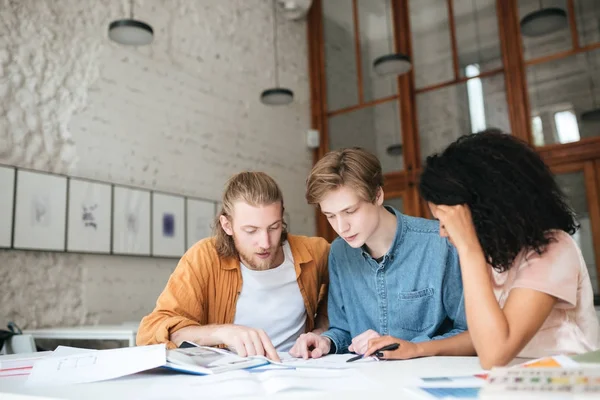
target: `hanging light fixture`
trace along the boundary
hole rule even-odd
[[[588,72],[590,80],[590,91],[594,108],[585,111],[580,114],[581,121],[586,122],[596,122],[600,121],[600,107],[599,109],[596,102],[595,89],[594,82],[592,74],[593,69],[590,68],[589,57],[589,52],[586,52],[585,57],[586,55],[586,63],[588,67]]]
[[[411,70],[412,66],[409,55],[401,53],[394,53],[390,47],[390,53],[381,56],[375,59],[373,63],[373,68],[376,73],[381,76],[392,75],[403,75]],[[389,18],[394,19],[389,8],[390,1],[386,1],[386,20],[387,32],[390,32]],[[391,44],[391,41],[387,42]]]
[[[137,46],[146,45],[151,43],[153,39],[153,30],[151,26],[143,22],[134,19],[133,15],[134,5],[134,0],[130,0],[130,18],[117,20],[110,23],[108,33],[109,38],[119,44]]]
[[[280,87],[279,84],[278,59],[277,44],[277,21],[276,0],[273,0],[273,43],[275,87],[264,90],[261,94],[260,97],[261,102],[266,105],[285,105],[291,103],[293,100],[293,92],[289,89]]]
[[[565,28],[568,26],[568,20],[566,11],[562,8],[554,7],[548,7],[544,8],[541,0],[539,1],[539,9],[528,14],[523,17],[520,22],[521,33],[525,36],[530,37],[537,37],[552,33]]]
[[[412,66],[410,60],[410,59],[407,55],[400,53],[393,53],[377,57],[373,63],[373,67],[376,73],[380,75],[401,75],[406,73],[410,71]]]

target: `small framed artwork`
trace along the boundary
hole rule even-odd
[[[10,248],[12,243],[13,216],[14,204],[14,192],[15,176],[16,172],[15,168],[10,167],[0,166],[0,248]]]
[[[184,197],[154,192],[152,194],[152,255],[162,257],[181,257],[185,251],[185,214]]]
[[[14,237],[13,248],[26,249],[61,251],[65,251],[66,208],[67,196],[67,177],[45,173],[22,170],[18,169],[16,175],[16,199]]]
[[[150,251],[151,232],[150,229],[150,191],[118,186],[114,186],[113,190],[112,249],[112,253],[126,255],[139,255],[150,256]]]
[[[67,251],[75,252],[110,253],[111,237],[112,186],[108,184],[73,178],[69,180],[68,198],[69,202],[67,230]]]
[[[212,236],[212,225],[215,220],[215,211],[217,206],[215,202],[191,198],[186,198],[187,231],[187,240],[186,247],[189,248],[200,240]]]

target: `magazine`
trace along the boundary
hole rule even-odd
[[[269,362],[266,358],[250,357],[242,357],[227,350],[210,347],[201,346],[181,348],[167,350],[166,361],[165,368],[188,373],[203,375],[213,374],[242,369],[249,369],[269,364]]]

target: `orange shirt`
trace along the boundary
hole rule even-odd
[[[220,258],[217,254],[213,238],[207,238],[200,241],[190,248],[181,259],[157,301],[154,311],[142,319],[137,336],[137,345],[145,345],[166,343],[168,348],[177,347],[169,338],[172,333],[185,327],[213,324],[231,324],[234,320],[237,300],[242,287],[242,282],[239,258]],[[287,239],[292,252],[298,284],[307,310],[306,331],[314,330],[316,315],[327,316],[327,289],[329,281],[327,265],[329,249],[329,244],[324,238],[289,235]]]

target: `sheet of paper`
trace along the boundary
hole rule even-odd
[[[443,387],[450,388],[478,387],[482,387],[486,382],[485,375],[467,375],[465,376],[435,377],[424,377],[420,378],[421,382],[419,385],[421,388],[428,387],[432,387],[439,388]]]
[[[557,355],[555,356],[545,357],[538,359],[532,360],[519,365],[519,367],[536,368],[575,368],[580,366],[580,364],[569,357],[565,355]]]
[[[481,388],[477,387],[428,387],[426,388],[405,388],[405,390],[412,395],[415,395],[422,399],[477,399]]]
[[[582,364],[600,364],[600,350],[595,350],[597,351],[593,351],[585,353],[572,356],[570,358],[576,362]]]
[[[52,354],[50,351],[42,351],[44,352],[25,353],[6,355],[0,355],[0,377],[28,375],[31,371],[36,362]]]
[[[199,376],[182,375],[170,377],[169,383],[159,382],[155,383],[149,388],[155,399],[164,398],[185,400],[190,399],[197,399],[200,392],[205,398],[220,397],[262,396],[292,390],[300,390],[310,392],[318,392],[342,390],[365,390],[373,387],[374,383],[358,370],[354,369],[349,370],[282,369],[254,373],[242,370],[213,375]]]
[[[278,354],[281,360],[281,363],[274,363],[259,367],[255,370],[265,370],[289,368],[306,368],[329,369],[347,369],[360,366],[361,364],[378,361],[377,357],[369,357],[348,363],[347,360],[356,356],[353,354],[335,354],[327,355],[323,357],[315,359],[309,359],[305,360],[301,358],[296,358],[285,352],[279,352]]]
[[[373,387],[376,384],[357,369],[332,370],[298,369],[296,370],[281,370],[267,371],[261,374],[254,375],[261,380],[266,395],[269,395],[289,390],[300,390],[309,392],[314,391],[359,390],[366,390]]]
[[[417,382],[413,385],[408,386],[403,389],[415,397],[423,399],[464,399],[477,398],[480,390],[486,383],[486,373],[469,375],[459,376],[444,376],[424,377],[416,378]]]
[[[98,351],[94,349],[89,349],[73,347],[59,345],[50,355],[50,356],[55,357],[57,356],[62,357],[78,354],[93,352]]]
[[[27,381],[27,385],[61,385],[100,381],[119,377],[162,366],[166,363],[166,349],[164,344],[123,348],[107,350],[93,350],[64,356],[46,357],[35,364]]]

